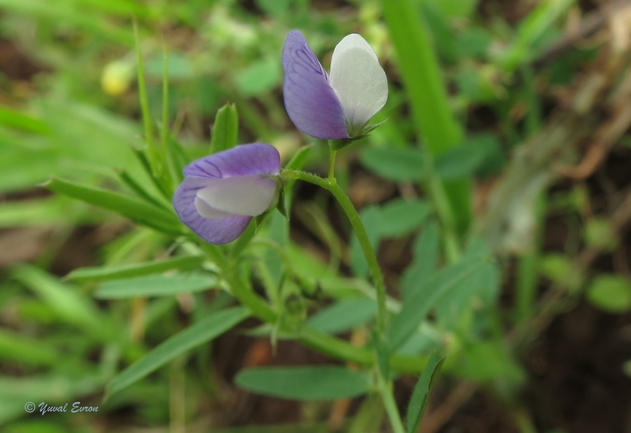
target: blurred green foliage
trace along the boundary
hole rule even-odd
[[[400,258],[393,267],[387,306],[391,318],[382,370],[393,375],[423,372],[418,387],[428,389],[443,358],[429,357],[437,351],[448,356],[442,368],[448,375],[484,385],[513,405],[526,376],[506,330],[514,322],[499,299],[506,278],[485,241],[470,235],[475,222],[469,185],[501,174],[513,150],[528,140],[544,122],[542,94],[570,82],[579,66],[593,57],[595,49],[577,49],[537,71],[533,64],[560,34],[572,0],[541,1],[513,27],[500,16],[482,16],[478,0],[410,1],[428,39],[429,66],[412,57],[414,45],[396,53],[379,1],[324,2],[303,0],[207,1],[0,0],[0,48],[22,59],[15,67],[0,71],[0,192],[11,199],[0,202],[0,228],[47,229],[52,240],[21,265],[10,259],[0,289],[0,424],[5,432],[71,432],[118,431],[135,426],[182,432],[185,424],[200,425],[199,431],[222,424],[218,411],[207,408],[231,400],[232,384],[214,376],[212,340],[250,316],[250,310],[234,306],[236,276],[254,287],[276,319],[248,332],[274,341],[291,338],[339,359],[359,363],[362,371],[339,367],[315,367],[241,371],[235,384],[263,394],[307,400],[347,398],[373,391],[371,341],[353,347],[338,335],[367,331],[376,314],[375,290],[367,280],[369,269],[356,238],[321,191],[308,201],[293,189],[285,191],[293,222],[303,214],[318,222],[301,229],[330,251],[329,264],[309,253],[308,241],[290,235],[287,220],[275,212],[231,246],[217,250],[192,242],[170,208],[169,192],[181,179],[181,168],[192,159],[242,143],[266,140],[277,147],[292,169],[325,170],[326,160],[321,150],[297,150],[309,140],[296,132],[283,109],[280,52],[288,30],[300,28],[326,67],[333,46],[347,33],[359,32],[373,45],[390,78],[390,98],[376,121],[388,120],[367,138],[341,152],[339,183],[351,190],[358,170],[398,189],[361,207],[360,216],[374,250],[397,247]],[[626,277],[603,274],[592,278],[577,272],[570,254],[533,252],[534,263],[519,278],[530,281],[549,280],[570,294],[586,290],[588,300],[605,311],[619,312],[631,309],[631,285]],[[89,243],[92,266],[79,269],[51,266],[61,244],[79,248],[73,234],[86,227],[105,233]],[[586,244],[609,251],[617,246],[613,230],[606,218],[591,218],[581,233]],[[99,407],[99,413],[28,415],[23,408],[28,401],[60,405],[75,401]],[[434,68],[439,88],[412,88],[402,68]],[[369,396],[345,428],[352,432],[384,414]],[[575,189],[550,199],[550,208],[579,214],[581,191]],[[161,136],[155,148],[164,152],[164,180],[156,177],[145,146],[151,135]],[[440,194],[443,183],[457,230],[450,248]],[[145,87],[138,80],[132,16],[137,20]],[[319,417],[286,431],[328,432]],[[284,427],[253,427],[216,430],[224,433],[282,431]],[[526,296],[519,316],[526,320],[535,315],[534,297]],[[445,98],[441,110],[425,101],[430,90]],[[428,136],[425,124],[448,125]],[[415,393],[413,408],[420,411],[426,402]],[[145,108],[138,99],[140,88],[146,88]],[[426,113],[415,119],[408,106]],[[409,412],[410,426],[418,423],[417,414]],[[163,74],[168,80],[168,99],[164,93]],[[47,182],[50,194],[35,186]]]

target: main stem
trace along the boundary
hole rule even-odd
[[[337,183],[335,178],[324,179],[315,175],[300,171],[288,170],[282,173],[283,177],[291,179],[299,179],[319,186],[329,191],[337,200],[346,214],[358,239],[370,269],[377,296],[378,312],[377,330],[381,335],[385,334],[387,313],[386,306],[386,292],[382,274],[374,250],[370,244],[368,236],[358,213],[348,197]]]

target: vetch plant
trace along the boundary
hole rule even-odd
[[[368,121],[385,105],[388,95],[387,77],[372,47],[358,34],[347,35],[335,48],[332,57],[330,75],[325,71],[300,31],[294,29],[288,35],[285,41],[282,54],[282,61],[285,74],[283,89],[285,106],[289,116],[298,129],[312,137],[329,140],[342,140],[357,139],[371,131],[376,125],[367,125]]]
[[[265,143],[256,143],[240,146],[199,159],[189,164],[184,170],[185,178],[173,195],[173,206],[181,221],[202,238],[211,244],[223,244],[231,242],[241,235],[253,217],[260,215],[274,208],[278,201],[281,182],[278,176],[280,168],[280,156],[275,147]]]
[[[238,118],[235,106],[226,106],[216,115],[211,146],[215,153],[189,163],[187,151],[168,132],[168,112],[164,110],[160,144],[152,140],[152,129],[141,71],[142,60],[138,54],[141,104],[148,147],[135,152],[157,191],[150,192],[128,175],[120,178],[136,196],[88,187],[55,179],[47,185],[50,189],[117,212],[175,239],[173,257],[130,267],[90,269],[73,276],[84,281],[124,278],[121,287],[131,284],[143,290],[126,290],[122,296],[156,296],[200,291],[211,286],[227,291],[237,306],[221,307],[204,317],[195,317],[189,327],[161,343],[108,381],[106,396],[118,392],[189,351],[216,338],[250,316],[263,323],[258,332],[293,340],[337,360],[357,364],[357,371],[340,366],[312,366],[244,369],[237,375],[236,383],[247,389],[269,395],[306,400],[350,398],[367,393],[379,394],[394,433],[411,433],[417,430],[430,390],[444,358],[427,350],[410,356],[401,351],[408,341],[419,336],[419,328],[441,301],[488,266],[486,254],[467,254],[464,259],[440,272],[433,271],[439,252],[437,231],[434,248],[424,246],[417,260],[423,264],[427,285],[411,285],[402,301],[389,298],[370,234],[376,228],[366,225],[335,176],[335,154],[340,147],[370,131],[375,125],[366,126],[371,117],[386,104],[388,89],[385,75],[373,50],[359,34],[348,35],[334,50],[329,77],[299,31],[290,31],[283,49],[285,103],[290,117],[299,129],[312,136],[330,140],[330,167],[326,178],[302,170],[311,146],[303,147],[282,170],[279,152],[270,144],[258,143],[235,146],[238,134]],[[318,297],[310,296],[311,285],[331,300],[339,295],[328,280],[339,282],[336,268],[321,278],[301,274],[307,257],[295,259],[286,223],[279,219],[270,221],[267,231],[250,230],[231,246],[221,246],[238,239],[252,221],[283,205],[283,187],[298,180],[317,185],[332,194],[347,217],[370,272],[371,282],[344,281],[357,299],[374,303],[369,316],[362,318],[361,325],[372,328],[370,342],[358,347],[309,321],[306,308],[297,316],[291,306],[308,299],[314,310],[322,310]],[[408,409],[406,429],[393,394],[393,379],[397,374],[423,371]],[[102,289],[96,290],[103,299],[121,299],[120,292]],[[165,65],[163,106],[169,106]],[[176,271],[169,277],[159,274]],[[422,242],[431,244],[429,235]],[[435,251],[433,260],[428,252]]]

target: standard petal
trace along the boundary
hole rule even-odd
[[[208,178],[219,178],[235,176],[249,176],[263,174],[275,175],[279,173],[280,169],[280,156],[277,150],[274,146],[264,143],[256,143],[237,146],[231,149],[208,156],[195,161],[188,165],[184,170],[185,176],[190,176]]]
[[[205,186],[197,192],[196,197],[204,201],[212,209],[234,215],[251,216],[256,216],[261,214],[269,208],[276,194],[277,185],[276,180],[259,176],[243,176],[239,177],[232,177],[220,179],[206,179]]]
[[[323,139],[341,139],[349,137],[345,122],[343,110],[337,95],[329,83],[329,79],[325,71],[300,31],[294,29],[288,35],[284,44],[282,55],[282,61],[285,74],[283,89],[285,107],[290,118],[299,130],[310,136]]]
[[[203,217],[198,211],[195,205],[195,201],[197,196],[197,192],[205,187],[209,179],[192,177],[184,180],[177,189],[173,197],[173,206],[181,221],[194,231],[195,233],[208,242],[214,244],[224,244],[234,241],[245,230],[251,219],[251,216],[234,216],[218,219],[208,219]]]
[[[370,54],[374,59],[378,61],[378,58],[372,47],[370,45],[362,36],[356,33],[348,35],[341,40],[336,46],[333,53],[331,61],[331,70],[333,70],[335,65],[340,58],[344,51],[348,49],[355,48],[359,48],[364,50]]]
[[[348,41],[339,51],[337,47],[334,53],[335,61],[332,65],[330,79],[331,85],[335,90],[341,102],[346,120],[350,124],[351,134],[357,134],[373,115],[377,113],[386,104],[388,93],[387,78],[383,69],[380,65],[372,48],[368,49],[362,44],[363,38],[359,37],[361,39],[347,37]]]

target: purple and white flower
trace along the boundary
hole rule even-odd
[[[333,52],[330,75],[325,71],[300,31],[294,30],[288,34],[283,47],[282,60],[285,75],[283,88],[285,107],[290,118],[299,130],[313,137],[331,140],[341,140],[355,137],[362,134],[362,130],[373,115],[377,113],[386,103],[388,94],[387,78],[372,47],[358,34],[351,34],[342,39]]]
[[[213,244],[225,244],[234,240],[245,230],[252,218],[273,209],[278,202],[280,182],[278,176],[280,169],[280,156],[275,147],[264,143],[255,143],[240,146],[199,159],[191,163],[184,169],[185,179],[176,190],[173,197],[173,206],[180,220],[206,241]]]

